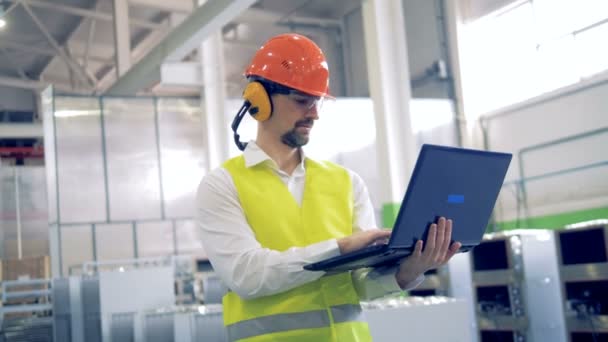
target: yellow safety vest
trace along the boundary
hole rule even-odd
[[[262,163],[246,168],[244,159],[241,155],[226,162],[223,166],[231,175],[247,220],[262,247],[283,252],[292,247],[302,247],[325,240],[352,235],[353,200],[351,178],[344,168],[329,162],[317,162],[305,159],[306,175],[302,206],[298,204],[286,186],[270,167]],[[282,293],[248,300],[243,299],[233,292],[229,292],[223,299],[225,324],[229,340],[253,342],[272,341],[307,342],[314,341],[332,341],[347,342],[372,341],[367,323],[363,319],[358,296],[353,286],[350,273],[346,272],[337,275],[327,276]]]

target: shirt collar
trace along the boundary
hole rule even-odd
[[[269,156],[257,145],[255,141],[252,140],[248,142],[243,154],[245,161],[245,166],[248,168],[262,163],[266,163],[271,166],[275,169],[278,169],[278,166],[274,160]],[[302,160],[296,169],[304,169],[304,162],[306,158],[305,154],[302,148],[300,149]]]

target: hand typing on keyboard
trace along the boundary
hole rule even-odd
[[[354,234],[337,240],[338,245],[341,254],[352,252],[363,248],[376,243],[385,243],[389,237],[391,233],[390,231],[378,229],[372,229],[354,233]]]

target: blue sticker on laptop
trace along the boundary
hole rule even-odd
[[[464,203],[464,195],[452,194],[450,195],[448,195],[448,203],[450,203],[459,204]]]

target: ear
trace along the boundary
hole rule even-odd
[[[267,92],[262,83],[255,81],[249,83],[243,92],[243,96],[244,100],[248,101],[251,105],[249,112],[255,120],[260,121],[264,121],[270,118],[272,111],[272,102],[270,97]]]

